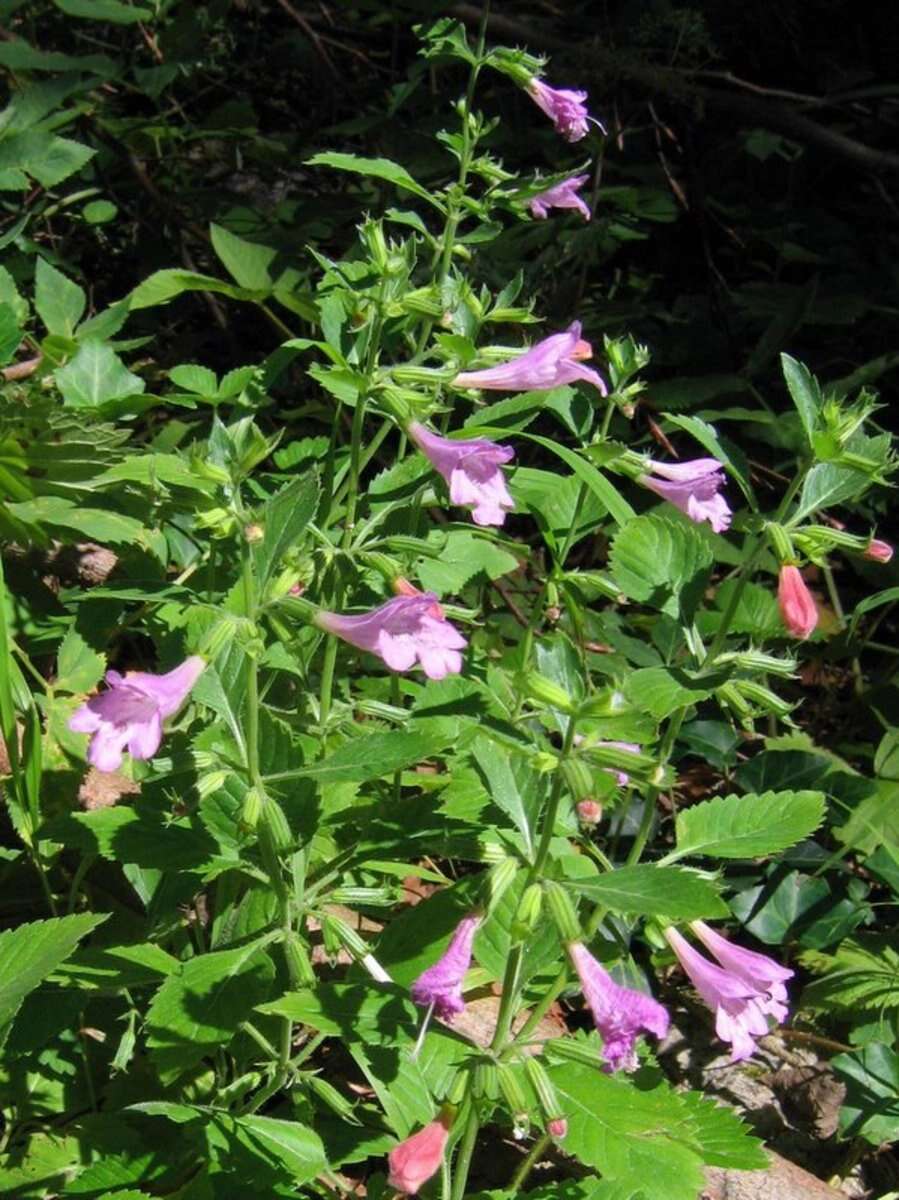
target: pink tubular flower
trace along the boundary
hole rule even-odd
[[[445,438],[433,433],[417,421],[407,426],[409,435],[434,468],[448,483],[452,504],[472,507],[472,518],[476,524],[502,526],[506,513],[515,507],[499,465],[514,458],[514,450],[482,438],[459,440]]]
[[[707,520],[716,533],[722,533],[729,528],[732,517],[731,511],[724,497],[719,494],[719,489],[725,484],[725,477],[721,469],[721,464],[715,458],[704,458],[675,464],[650,462],[651,474],[641,476],[638,481],[664,499],[678,508],[697,524]]]
[[[428,678],[439,679],[461,671],[462,659],[459,651],[467,645],[466,639],[447,621],[434,593],[426,592],[415,596],[401,595],[391,599],[368,613],[356,616],[345,615],[323,611],[316,615],[315,622],[319,627],[361,649],[378,655],[392,671],[406,671],[418,660]]]
[[[573,942],[568,947],[568,952],[578,974],[583,992],[603,1042],[603,1055],[606,1061],[605,1070],[611,1072],[621,1068],[631,1072],[637,1068],[635,1041],[640,1032],[645,1030],[660,1038],[666,1036],[669,1025],[669,1017],[665,1008],[651,997],[641,992],[618,985],[581,942]]]
[[[731,946],[706,926],[700,935],[723,965],[719,967],[694,949],[677,930],[669,926],[664,932],[682,967],[693,983],[702,999],[715,1015],[717,1036],[732,1045],[731,1061],[736,1062],[751,1057],[756,1048],[756,1039],[769,1031],[768,1015],[778,1022],[786,1015],[784,980],[784,970],[765,957]],[[724,943],[730,947],[722,958],[719,943]],[[710,933],[714,939],[714,944],[707,938]]]
[[[577,193],[590,176],[585,174],[569,178],[535,196],[527,202],[534,218],[545,219],[548,215],[548,210],[552,208],[577,209],[588,222],[592,215],[588,206]]]
[[[806,585],[798,568],[794,565],[784,564],[780,569],[778,588],[778,603],[783,623],[792,636],[805,640],[812,634],[818,622],[818,612],[813,598]]]
[[[88,749],[88,761],[101,772],[112,772],[121,766],[125,747],[134,759],[149,759],[155,754],[161,742],[163,721],[179,709],[204,669],[205,663],[200,656],[191,656],[170,672],[160,675],[144,672],[129,672],[124,676],[112,669],[106,673],[107,690],[92,697],[73,713],[67,727],[74,732],[92,734]]]
[[[442,1116],[433,1121],[397,1145],[388,1155],[389,1171],[387,1185],[406,1195],[415,1195],[426,1181],[430,1179],[441,1166],[450,1129]]]
[[[581,339],[581,323],[575,320],[565,332],[546,337],[520,356],[497,366],[477,371],[459,373],[452,382],[454,386],[509,391],[548,390],[580,380],[585,380],[606,396],[607,388],[599,373],[583,364],[583,360],[591,358],[593,353],[591,344]]]
[[[863,553],[863,557],[869,560],[881,563],[889,563],[893,556],[894,551],[893,546],[889,543],[879,539],[872,539]]]
[[[465,1008],[461,985],[470,966],[474,936],[482,920],[481,915],[473,914],[463,918],[457,927],[444,954],[415,980],[411,988],[411,997],[414,1003],[422,1007],[434,1006],[436,1016],[449,1022]]]
[[[590,119],[586,106],[587,92],[575,90],[553,88],[534,76],[527,87],[528,93],[545,114],[553,121],[556,131],[571,143],[581,140],[588,133],[588,123]]]
[[[785,983],[795,974],[791,969],[784,967],[768,956],[739,947],[718,933],[701,920],[692,921],[690,927],[724,969],[756,989],[760,994],[766,994],[766,1011],[781,1023],[787,1016],[787,994]]]

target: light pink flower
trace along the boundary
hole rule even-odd
[[[529,200],[528,205],[534,218],[545,219],[548,215],[548,210],[552,208],[577,209],[587,221],[591,220],[591,210],[577,192],[590,177],[585,174],[572,177],[557,184]]]
[[[116,771],[121,765],[125,747],[134,759],[149,759],[156,753],[162,740],[162,722],[179,709],[205,667],[205,661],[199,656],[191,656],[170,672],[160,675],[144,672],[130,672],[123,676],[112,669],[106,673],[107,690],[92,697],[74,712],[68,723],[69,729],[75,732],[92,734],[88,749],[88,761],[101,772]]]
[[[651,474],[640,476],[639,482],[682,511],[697,524],[707,520],[714,531],[720,533],[729,529],[732,513],[724,497],[718,493],[726,481],[719,462],[713,458],[702,458],[681,463],[663,463],[650,461]]]
[[[397,1145],[388,1155],[389,1172],[387,1181],[389,1187],[407,1195],[416,1195],[425,1182],[433,1176],[441,1166],[450,1129],[442,1116],[426,1126]]]
[[[472,507],[472,518],[476,524],[502,526],[506,513],[515,507],[499,465],[514,458],[514,448],[497,444],[482,438],[459,440],[445,438],[433,433],[418,422],[412,422],[406,431],[435,469],[447,482],[452,503]]]
[[[575,321],[563,332],[543,339],[522,355],[497,366],[477,371],[459,373],[452,382],[454,386],[509,391],[548,390],[583,379],[605,395],[608,389],[598,372],[583,365],[583,360],[591,358],[593,353],[591,344],[581,339],[581,322]]]
[[[863,557],[872,561],[883,563],[889,563],[893,557],[894,549],[890,543],[879,539],[872,539],[863,553]]]
[[[721,935],[701,920],[692,921],[690,927],[723,968],[767,996],[767,1010],[779,1023],[786,1019],[788,998],[785,983],[795,974],[792,970],[782,966],[769,956],[737,946]]]
[[[718,1037],[732,1045],[731,1061],[736,1062],[751,1057],[756,1048],[756,1039],[769,1033],[769,1015],[777,1022],[783,1019],[786,1012],[782,979],[763,978],[759,966],[751,967],[744,955],[733,956],[733,946],[727,960],[734,964],[740,958],[740,971],[715,964],[696,951],[674,927],[668,927],[664,932],[681,965],[704,1002],[715,1015],[715,1026]]]
[[[803,640],[807,639],[815,629],[818,622],[818,612],[813,598],[803,579],[797,566],[785,563],[780,569],[778,588],[778,603],[783,623],[791,635]]]
[[[315,622],[319,627],[361,649],[378,655],[392,671],[406,671],[418,660],[428,678],[437,679],[461,672],[462,658],[459,651],[467,645],[466,639],[447,621],[434,593],[426,592],[413,596],[402,595],[391,599],[368,613],[356,616],[321,611],[316,615]]]
[[[452,1021],[453,1017],[464,1010],[465,1005],[462,992],[462,983],[471,963],[473,940],[482,919],[479,915],[473,914],[463,918],[458,925],[444,954],[415,980],[411,988],[411,997],[414,1003],[422,1007],[434,1006],[435,1014],[443,1020]]]
[[[610,1072],[622,1068],[627,1071],[635,1070],[638,1064],[635,1048],[636,1037],[644,1030],[662,1039],[668,1032],[669,1015],[663,1006],[646,994],[617,984],[580,941],[568,945],[568,952],[580,979],[582,990],[603,1041],[603,1055],[606,1061],[605,1071]]]
[[[585,103],[587,96],[586,91],[553,88],[534,76],[527,87],[528,93],[541,109],[553,122],[556,130],[568,141],[573,143],[582,139],[588,133],[588,123],[590,119]]]

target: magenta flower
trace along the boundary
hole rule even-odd
[[[591,210],[577,192],[589,178],[587,174],[572,177],[533,197],[527,204],[535,218],[544,219],[548,216],[548,210],[552,208],[577,209],[583,216],[585,220],[591,220]]]
[[[463,918],[458,925],[444,954],[415,980],[411,988],[411,997],[414,1003],[422,1007],[434,1006],[435,1014],[443,1020],[452,1021],[453,1017],[464,1010],[465,1005],[462,993],[462,983],[470,965],[474,936],[482,920],[481,915],[473,914]]]
[[[92,697],[73,713],[67,727],[74,732],[91,734],[87,757],[89,762],[101,772],[116,771],[121,765],[125,746],[134,759],[149,759],[155,754],[161,742],[163,721],[179,709],[204,669],[205,663],[200,656],[191,656],[170,672],[160,675],[143,672],[130,672],[124,676],[112,669],[105,674],[108,690]]]
[[[641,476],[639,482],[681,510],[694,522],[708,521],[714,531],[718,533],[726,531],[730,525],[732,517],[731,511],[724,497],[718,493],[726,481],[719,462],[712,458],[704,458],[675,464],[648,461],[653,474]]]
[[[534,76],[527,87],[527,92],[544,113],[553,121],[556,131],[571,143],[581,140],[588,133],[588,123],[591,119],[584,102],[587,98],[587,92],[575,90],[553,88]]]
[[[641,992],[619,985],[579,941],[568,945],[568,952],[579,977],[583,993],[603,1042],[604,1070],[611,1072],[622,1068],[627,1071],[634,1071],[638,1065],[635,1049],[636,1038],[643,1031],[649,1031],[660,1039],[668,1033],[669,1016],[665,1008],[651,997]]]
[[[447,621],[434,593],[426,592],[413,596],[403,595],[393,598],[366,614],[352,616],[322,611],[316,615],[315,622],[319,627],[361,649],[378,655],[392,671],[406,671],[418,660],[428,678],[437,679],[461,672],[462,660],[459,651],[467,645],[466,639]]]
[[[455,386],[507,391],[548,390],[580,380],[588,382],[603,394],[607,395],[607,387],[598,372],[583,365],[583,360],[591,358],[593,353],[591,344],[581,339],[581,323],[575,320],[565,332],[546,337],[520,356],[497,366],[477,371],[459,373],[452,382]]]
[[[778,604],[784,626],[792,636],[804,640],[810,636],[818,624],[819,614],[813,597],[806,584],[798,567],[793,564],[782,564],[779,571],[778,594]]]
[[[448,484],[452,503],[472,507],[472,518],[476,524],[502,526],[507,512],[515,507],[499,465],[512,460],[515,452],[511,447],[499,445],[482,438],[459,440],[445,438],[431,432],[419,422],[411,422],[407,432],[438,473],[442,475]]]
[[[715,1015],[717,1036],[732,1045],[731,1061],[736,1062],[751,1057],[756,1048],[756,1039],[769,1032],[769,1015],[778,1023],[786,1015],[784,979],[792,974],[763,956],[729,946],[727,961],[720,955],[718,943],[726,942],[705,926],[700,936],[712,948],[708,935],[712,933],[716,947],[713,951],[723,966],[714,964],[697,951],[671,926],[664,932],[681,965],[693,983],[702,999]],[[767,965],[763,968],[758,965],[760,959]],[[772,967],[777,971],[777,978],[772,976]]]

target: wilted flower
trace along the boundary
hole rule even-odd
[[[889,543],[879,539],[872,539],[866,548],[863,553],[863,557],[870,560],[882,563],[889,563],[893,556],[894,551],[893,546]]]
[[[738,950],[704,926],[700,935],[723,965],[717,966],[693,948],[672,926],[665,930],[665,935],[680,963],[705,1003],[715,1015],[715,1026],[718,1037],[732,1045],[731,1061],[739,1061],[750,1057],[756,1049],[756,1039],[769,1032],[768,1015],[778,1022],[786,1015],[784,979],[792,975],[764,956]],[[723,958],[719,943],[729,946]],[[710,933],[715,939],[715,944],[708,938]]]
[[[793,636],[804,640],[810,636],[818,623],[818,612],[813,598],[803,579],[797,566],[784,563],[780,569],[778,588],[778,602],[781,615],[785,627]]]
[[[579,801],[576,805],[576,809],[578,817],[581,823],[585,825],[592,826],[598,825],[602,819],[603,811],[603,807],[597,800],[590,798],[586,798]]]
[[[603,1040],[603,1055],[606,1061],[605,1071],[614,1071],[621,1068],[627,1071],[635,1070],[637,1066],[635,1047],[636,1038],[643,1031],[647,1031],[662,1039],[667,1033],[669,1025],[669,1015],[662,1005],[646,994],[617,984],[611,976],[580,942],[573,942],[568,947],[568,952],[578,974],[586,1001],[591,1010],[597,1028]]]
[[[515,452],[511,447],[499,445],[483,438],[456,440],[445,438],[433,433],[417,421],[408,426],[409,435],[434,467],[443,477],[449,486],[450,498],[455,505],[472,506],[472,518],[477,525],[502,525],[507,511],[515,507],[499,465],[512,460]]]
[[[588,382],[606,396],[607,388],[599,373],[583,364],[583,360],[591,358],[593,352],[590,343],[581,339],[581,322],[575,321],[563,332],[543,339],[522,355],[497,366],[477,371],[459,373],[452,382],[455,386],[508,391],[548,390],[580,380]]]
[[[449,1126],[444,1117],[440,1117],[398,1144],[388,1155],[389,1171],[387,1185],[407,1195],[416,1195],[425,1182],[432,1177],[441,1166],[448,1136]]]
[[[391,599],[368,613],[354,616],[322,611],[315,615],[315,622],[319,627],[361,649],[378,655],[392,671],[406,671],[418,660],[428,678],[437,679],[462,671],[462,658],[459,651],[467,645],[466,639],[447,621],[434,593],[426,592],[413,596],[402,595]]]
[[[585,220],[590,220],[591,212],[588,206],[577,193],[590,176],[585,174],[572,177],[557,184],[529,200],[528,205],[533,216],[540,219],[546,218],[550,208],[576,209],[582,214]]]
[[[480,915],[473,914],[463,918],[458,925],[444,954],[412,983],[411,994],[413,1002],[422,1007],[434,1006],[435,1014],[443,1020],[450,1021],[465,1008],[462,992],[462,984],[471,962],[473,939],[482,919]]]
[[[75,732],[92,734],[87,755],[89,763],[104,773],[120,768],[125,747],[134,759],[149,759],[155,754],[161,742],[163,721],[179,709],[205,667],[204,658],[194,655],[169,672],[161,675],[144,672],[130,672],[123,676],[113,669],[106,673],[108,690],[92,697],[73,714],[68,723],[69,729]]]
[[[716,533],[722,533],[729,528],[733,516],[725,499],[718,491],[726,482],[720,464],[715,458],[703,458],[675,464],[650,461],[651,474],[639,476],[639,482],[682,511],[693,521],[699,523],[707,520]]]
[[[590,119],[585,103],[587,96],[586,91],[553,88],[534,76],[527,87],[528,93],[541,109],[553,122],[556,130],[568,141],[573,143],[582,139],[588,133],[588,123]]]

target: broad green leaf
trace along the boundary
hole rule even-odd
[[[783,374],[791,397],[800,417],[805,433],[810,441],[818,422],[818,416],[823,402],[819,384],[804,365],[785,353],[780,355]]]
[[[0,365],[4,365],[12,361],[23,338],[23,331],[13,307],[8,303],[0,301]]]
[[[851,934],[871,911],[864,903],[841,897],[825,879],[793,871],[785,874],[774,870],[760,885],[737,893],[731,900],[731,909],[749,932],[767,945],[780,946],[797,939],[804,948],[825,949]]]
[[[889,1046],[876,1041],[851,1054],[841,1054],[831,1059],[831,1067],[846,1085],[847,1091],[840,1112],[840,1129],[845,1137],[863,1137],[875,1146],[899,1140],[899,1054]]]
[[[197,394],[211,397],[216,395],[218,391],[218,381],[214,372],[207,367],[195,364],[183,364],[171,368],[168,373],[171,381],[178,387]]]
[[[423,587],[443,595],[458,594],[469,581],[476,576],[482,574],[489,580],[494,580],[517,569],[519,565],[518,559],[506,549],[497,545],[490,539],[476,535],[466,530],[451,530],[448,535],[438,534],[442,543],[439,557],[423,557],[416,563],[416,573]]]
[[[345,1041],[359,1040],[368,1044],[407,1045],[414,1037],[422,1012],[410,1001],[407,989],[394,984],[367,983],[322,983],[313,988],[289,992],[278,999],[259,1006],[258,1011],[271,1015],[284,1016]]]
[[[153,942],[79,950],[54,972],[54,980],[81,988],[106,992],[116,992],[122,989],[158,984],[165,977],[181,969],[178,960]]]
[[[403,167],[385,158],[368,158],[342,152],[329,152],[317,153],[306,161],[306,165],[325,166],[365,176],[377,178],[390,183],[427,201],[443,213],[444,207],[429,191],[415,180]]]
[[[71,338],[85,311],[86,297],[84,290],[39,256],[36,261],[34,306],[49,333]]]
[[[319,482],[315,472],[309,472],[290,483],[267,502],[260,515],[264,531],[263,539],[256,547],[255,559],[261,587],[265,584],[276,569],[280,567],[283,555],[297,543],[316,510],[319,496]]]
[[[274,967],[270,958],[253,943],[234,950],[217,951],[201,955],[184,963],[179,973],[168,978],[156,994],[147,1013],[148,1049],[164,1083],[170,1083],[207,1055],[214,1048],[228,1043],[255,1007],[265,999],[274,977]]]
[[[115,0],[53,0],[56,7],[69,16],[91,20],[122,24],[132,24],[153,19],[153,13],[151,9]]]
[[[649,713],[661,720],[682,709],[701,702],[712,694],[712,687],[705,687],[682,670],[657,667],[636,670],[625,679],[624,694],[638,709]]]
[[[106,663],[105,656],[93,650],[75,628],[70,627],[59,649],[57,660],[57,677],[54,685],[55,689],[75,694],[86,693],[94,687],[103,675]]]
[[[276,1163],[279,1169],[289,1176],[295,1185],[307,1183],[324,1171],[328,1166],[323,1146],[319,1137],[312,1129],[298,1122],[257,1115],[248,1115],[235,1118],[218,1118],[231,1121],[240,1140],[253,1146],[258,1146],[262,1152],[261,1156],[266,1163]]]
[[[275,249],[247,241],[212,222],[210,226],[210,234],[213,247],[220,260],[239,286],[252,291],[267,291],[271,289],[272,283],[269,267],[277,252]]]
[[[25,190],[29,185],[29,175],[45,188],[54,187],[82,167],[92,158],[96,151],[75,141],[43,132],[28,131],[9,136],[0,141],[0,190]]]
[[[655,513],[638,516],[621,526],[614,540],[611,553],[611,569],[616,582],[623,592],[630,598],[650,605],[673,617],[681,616],[689,620],[703,596],[712,566],[712,555],[706,540],[690,525],[677,523]]]
[[[572,469],[579,479],[596,497],[617,523],[621,525],[636,516],[633,509],[616,488],[594,465],[578,453],[554,441],[534,434],[522,433],[522,436],[537,443],[558,456]]]
[[[32,991],[74,951],[79,941],[105,920],[107,914],[80,914],[27,923],[0,934],[0,1045],[5,1041],[12,1020],[26,996]]]
[[[728,916],[728,910],[712,884],[693,872],[674,867],[640,864],[635,866],[622,867],[596,877],[567,881],[567,886],[616,912],[661,917],[673,921],[687,921],[707,917]]]
[[[129,371],[108,344],[94,340],[87,340],[81,344],[70,362],[66,366],[56,370],[54,377],[66,404],[75,407],[95,408],[110,401],[144,393],[146,385],[143,379]]]
[[[109,510],[78,507],[70,500],[56,496],[40,496],[35,499],[8,506],[10,512],[21,520],[44,526],[72,531],[103,544],[133,544],[137,542],[146,543],[146,530],[135,518]]]
[[[152,274],[132,291],[128,297],[129,307],[133,310],[162,304],[185,292],[194,291],[207,291],[226,295],[235,299],[248,300],[253,298],[253,293],[232,283],[209,276],[181,269],[163,269]]]
[[[695,1200],[704,1187],[703,1162],[712,1160],[724,1150],[721,1125],[711,1113],[716,1150],[710,1155],[705,1153],[704,1113],[663,1085],[650,1090],[638,1089],[627,1080],[602,1074],[597,1068],[568,1062],[549,1070],[569,1127],[564,1147],[583,1163],[602,1171],[604,1178],[638,1186],[649,1200]],[[756,1142],[749,1138],[736,1118],[730,1113],[726,1137],[729,1166],[735,1158],[743,1168],[762,1168],[767,1162]]]
[[[861,494],[869,484],[869,477],[863,472],[829,463],[819,463],[810,468],[803,485],[798,507],[792,518],[796,521],[802,520],[818,510],[842,503]]]
[[[457,734],[456,722],[434,719],[427,722],[427,728],[392,731],[367,735],[350,741],[322,761],[296,770],[292,774],[314,778],[326,783],[351,781],[363,782],[379,778],[415,764],[444,750],[455,741]]]
[[[718,797],[679,811],[676,818],[677,857],[706,855],[710,857],[750,859],[774,854],[809,836],[821,824],[825,810],[825,796],[817,791],[770,791],[760,795]]]
[[[532,784],[527,790],[527,795],[523,794],[514,768],[515,764],[509,752],[503,747],[485,737],[478,737],[471,746],[471,753],[486,782],[491,799],[509,818],[522,835],[528,855],[532,855],[534,848],[531,823],[536,815],[535,809],[539,803],[540,794]],[[524,772],[524,765],[518,773]],[[533,772],[527,769],[532,777]]]
[[[32,1132],[14,1154],[6,1152],[0,1160],[0,1193],[12,1200],[23,1198],[30,1200],[41,1200],[59,1195],[66,1183],[76,1175],[83,1162],[83,1150],[79,1138],[62,1136],[56,1133]]]
[[[218,852],[219,847],[195,818],[163,819],[162,814],[152,814],[144,810],[140,812],[126,805],[72,813],[49,822],[42,828],[42,835],[74,848],[126,864],[135,864],[145,868],[177,871],[204,867]]]

